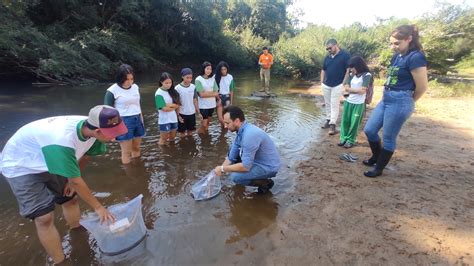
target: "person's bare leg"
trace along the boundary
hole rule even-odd
[[[169,132],[168,139],[169,142],[173,142],[175,140],[176,136],[176,130],[173,130]]]
[[[54,224],[54,216],[53,212],[49,213],[39,217],[35,218],[34,221],[37,231],[38,236],[42,245],[45,249],[48,254],[56,264],[64,261],[65,257],[64,253],[62,248],[61,241],[59,234]]]
[[[80,227],[81,225],[79,224],[80,216],[80,209],[78,201],[76,196],[71,200],[61,205],[63,211],[63,215],[67,223],[71,229]]]
[[[217,107],[217,113],[218,119],[222,127],[223,125],[224,127],[223,111],[223,107],[220,103]]]
[[[159,145],[165,145],[167,143],[168,133],[169,132],[160,132],[160,136]]]
[[[200,129],[199,127],[198,132],[199,134],[203,134],[205,133],[207,129],[206,124],[208,123],[208,119],[202,119],[201,122]]]
[[[130,163],[132,154],[132,140],[126,140],[128,141],[124,141],[120,142],[121,152],[121,159],[123,164],[127,164]]]
[[[142,139],[140,138],[134,138],[132,141],[132,149],[131,158],[136,158],[140,157],[141,154],[140,149]]]

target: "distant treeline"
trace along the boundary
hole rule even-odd
[[[411,21],[392,19],[379,21],[377,25],[366,27],[356,23],[336,31],[328,26],[310,25],[304,29],[297,29],[298,18],[286,11],[293,1],[273,0],[230,0],[226,1],[158,0],[28,0],[21,1],[2,0],[0,6],[0,78],[12,78],[33,79],[52,82],[80,82],[111,79],[118,65],[122,63],[132,64],[139,72],[159,66],[177,67],[184,62],[197,64],[205,60],[215,62],[226,59],[233,67],[255,67],[257,58],[263,46],[269,46],[275,57],[275,71],[284,75],[312,78],[318,76],[322,60],[325,55],[324,41],[330,38],[336,38],[343,48],[354,54],[363,56],[375,65],[385,66],[390,56],[387,38],[392,29],[402,23],[415,23],[420,27],[423,43],[431,68],[442,73],[458,62],[469,57],[473,46],[474,21],[472,8],[443,4],[435,14],[430,14],[417,21]]]

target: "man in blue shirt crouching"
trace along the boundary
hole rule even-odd
[[[280,167],[280,160],[278,152],[275,145],[269,136],[261,129],[256,126],[245,121],[245,117],[243,112],[238,106],[227,106],[223,112],[224,125],[232,132],[237,132],[237,135],[223,164],[215,168],[215,173],[219,176],[225,173],[230,173],[231,180],[238,184],[258,187],[258,193],[266,193],[273,187],[274,183],[271,178],[275,177]]]

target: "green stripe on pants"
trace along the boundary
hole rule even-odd
[[[345,101],[343,106],[344,110],[343,111],[340,132],[340,142],[348,142],[352,144],[355,144],[358,132],[364,113],[365,107],[365,103],[359,104],[353,104]]]

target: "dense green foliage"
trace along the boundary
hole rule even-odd
[[[120,0],[43,0],[7,1],[3,0],[0,5],[0,75],[5,76],[31,76],[50,81],[82,81],[90,79],[108,79],[120,63],[129,63],[138,70],[145,70],[160,64],[178,68],[181,62],[200,63],[205,60],[213,61],[226,60],[234,65],[247,66],[254,65],[262,46],[278,41],[280,35],[284,32],[290,32],[292,28],[285,12],[291,1],[268,0],[224,1]]]
[[[392,54],[388,46],[388,36],[396,26],[409,23],[416,23],[421,31],[422,41],[429,63],[430,70],[444,74],[464,66],[472,69],[472,50],[474,38],[474,17],[472,8],[442,4],[438,10],[415,21],[393,18],[381,21],[370,27],[358,23],[336,30],[328,26],[310,25],[300,31],[296,29],[297,18],[286,11],[293,1],[277,0],[202,0],[53,0],[1,0],[0,5],[0,78],[7,77],[35,78],[39,80],[67,82],[110,79],[119,63],[128,63],[138,70],[148,70],[157,66],[179,68],[185,63],[198,64],[205,60],[216,63],[221,60],[228,61],[233,66],[256,67],[256,60],[263,46],[269,46],[275,58],[275,72],[285,75],[308,78],[318,78],[323,59],[326,54],[324,43],[328,38],[336,38],[342,47],[354,55],[362,55],[377,72],[388,64]]]
[[[474,8],[444,4],[440,4],[439,10],[434,13],[426,14],[417,20],[411,21],[404,19],[393,18],[386,20],[380,20],[374,25],[370,27],[364,27],[358,23],[336,30],[330,27],[318,25],[310,25],[294,38],[281,38],[274,46],[274,51],[277,62],[277,68],[280,73],[299,76],[306,78],[312,78],[317,76],[321,69],[322,61],[326,53],[324,43],[328,38],[335,38],[343,49],[347,50],[353,55],[359,55],[365,58],[376,72],[389,64],[392,53],[388,45],[388,38],[392,30],[403,24],[416,24],[420,30],[421,40],[429,65],[430,71],[444,74],[450,70],[454,70],[453,66],[460,62],[468,66],[472,60],[471,52],[474,45]]]

